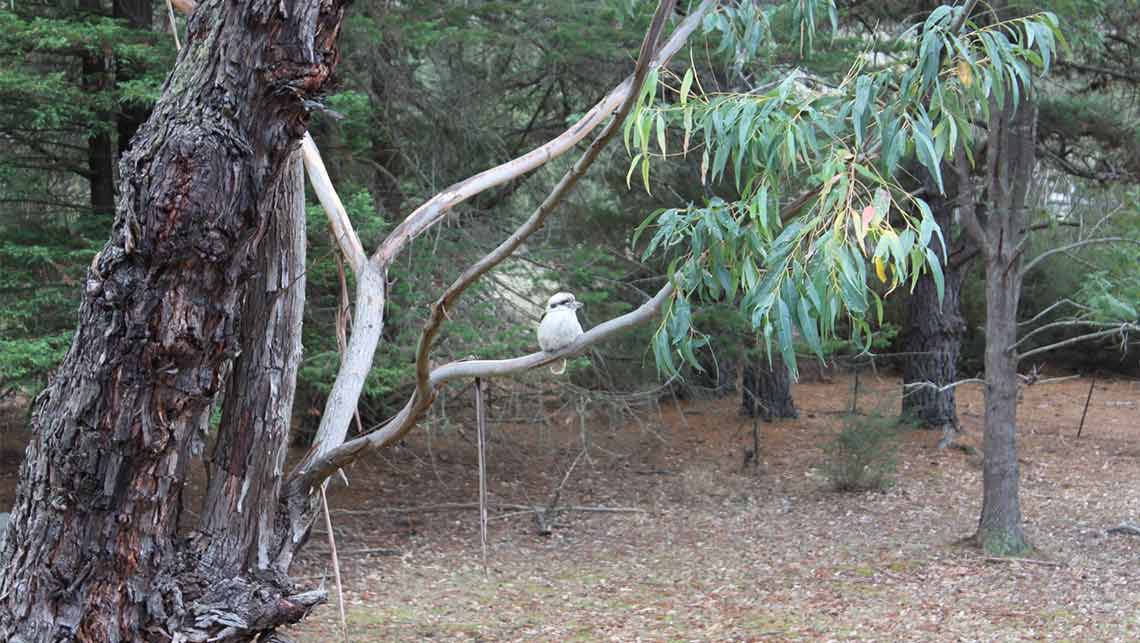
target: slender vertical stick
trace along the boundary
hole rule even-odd
[[[855,365],[855,375],[852,396],[850,413],[854,415],[858,410],[858,403],[857,403],[860,385],[860,367],[857,362]]]
[[[475,390],[477,425],[477,444],[478,466],[480,531],[482,560],[484,575],[488,573],[487,559],[488,561],[487,510],[486,465],[485,455],[486,439],[486,414],[483,396],[483,381],[479,378],[475,378]]]
[[[1096,377],[1094,373],[1091,380],[1090,386],[1078,428],[1077,439],[1079,439],[1081,435],[1087,414],[1087,413],[1096,382]]]
[[[349,643],[345,605],[345,601],[333,528],[325,491],[325,484],[322,483],[319,488],[321,501],[331,554],[335,581],[337,588],[339,613],[344,643]]]
[[[173,6],[171,0],[167,0],[166,3],[168,11],[169,20],[172,33],[176,48],[176,50],[180,50],[181,46],[177,32],[178,29]]]

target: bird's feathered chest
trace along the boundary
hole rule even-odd
[[[556,309],[546,313],[539,326],[538,333],[538,341],[541,349],[548,352],[559,350],[572,342],[583,332],[574,309]]]

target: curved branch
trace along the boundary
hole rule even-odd
[[[366,370],[351,378],[342,365],[333,391],[342,389],[351,395],[327,406],[315,446],[293,472],[289,494],[306,494],[313,483],[323,479],[371,445],[383,446],[405,435],[432,404],[439,381],[426,365],[433,338],[446,314],[447,304],[481,275],[513,252],[568,192],[621,124],[620,115],[597,138],[526,223],[494,251],[463,273],[432,308],[432,317],[424,330],[416,358],[416,391],[399,414],[377,431],[344,443],[351,417],[347,414],[350,400],[354,408]],[[410,239],[440,219],[450,208],[487,188],[517,176],[531,163],[543,164],[551,158],[552,149],[563,147],[562,152],[585,137],[603,117],[618,108],[627,113],[650,69],[664,64],[684,43],[716,0],[707,0],[678,26],[665,45],[653,57],[652,52],[673,5],[673,0],[662,0],[646,35],[634,73],[599,104],[586,117],[562,136],[528,154],[461,182],[437,195],[400,223],[365,267],[385,267]],[[354,332],[346,358],[358,355],[360,365],[367,367],[375,351],[378,335]],[[561,351],[554,356],[541,352],[499,368],[508,368],[504,373],[514,373],[562,358],[566,351]],[[612,325],[604,324],[583,335],[591,343],[615,331],[605,331]],[[641,316],[651,316],[673,290],[667,285],[666,290],[653,297],[654,307]],[[367,291],[362,282],[356,290],[361,299]],[[365,319],[365,310],[358,305],[357,320]],[[382,313],[384,281],[379,282]],[[635,319],[640,323],[641,317],[631,314],[618,319]],[[625,327],[634,321],[625,321],[617,327]]]
[[[451,305],[474,282],[508,257],[528,238],[543,225],[544,221],[571,191],[619,129],[639,96],[650,67],[652,58],[665,23],[672,11],[674,0],[661,0],[645,35],[630,83],[630,89],[607,125],[525,222],[493,250],[466,269],[447,289],[431,307],[431,313],[419,339],[416,356],[416,378],[417,392],[422,398],[429,395],[430,350]],[[713,0],[707,0],[705,4],[711,6]]]
[[[345,209],[330,179],[318,149],[310,134],[306,132],[302,138],[301,149],[306,170],[315,193],[326,212],[333,235],[354,274],[359,277],[367,258],[359,238],[353,227]]]
[[[1028,320],[1018,322],[1017,326],[1024,326],[1035,322],[1046,315],[1053,310],[1063,305],[1071,305],[1085,312],[1089,311],[1088,307],[1073,300],[1068,298],[1064,298],[1051,304]]]
[[[387,265],[413,239],[439,221],[454,207],[485,190],[513,179],[537,168],[569,151],[619,107],[634,92],[634,79],[631,75],[615,88],[574,125],[556,138],[524,155],[475,175],[448,187],[408,215],[388,236],[374,256]],[[705,0],[696,11],[692,12],[677,28],[649,65],[650,69],[660,67],[677,52],[700,23],[705,13],[715,4],[717,0]]]
[[[1017,340],[1007,351],[1015,353],[1018,346],[1026,342],[1031,338],[1039,333],[1060,328],[1086,327],[1094,327],[1104,329],[1118,329],[1121,327],[1120,321],[1116,323],[1108,322],[1101,322],[1090,320],[1069,319],[1051,322],[1038,327],[1030,331]]]
[[[1122,336],[1122,343],[1126,342],[1126,334],[1129,332],[1135,332],[1140,331],[1140,325],[1129,323],[1123,323],[1118,326],[1102,331],[1089,333],[1064,340],[1051,344],[1033,349],[1024,353],[1015,355],[1015,359],[1022,360],[1034,355],[1057,349],[1066,346],[1089,340],[1107,337],[1118,334]]]
[[[673,283],[667,283],[652,298],[633,311],[599,324],[583,334],[568,347],[555,353],[539,352],[516,358],[501,360],[477,360],[453,362],[432,370],[429,377],[429,394],[423,397],[417,392],[411,397],[400,412],[377,430],[344,443],[321,456],[307,459],[296,468],[290,477],[285,496],[296,496],[307,493],[310,488],[340,468],[355,460],[364,452],[390,445],[403,438],[432,403],[437,389],[443,384],[457,379],[473,377],[499,377],[519,373],[581,353],[588,348],[625,330],[643,323],[657,315],[663,305],[673,293]]]

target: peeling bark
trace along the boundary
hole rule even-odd
[[[192,538],[202,547],[201,565],[232,576],[246,569],[269,571],[273,552],[277,549],[280,530],[275,526],[298,369],[302,351],[301,332],[305,293],[305,261],[306,237],[303,171],[298,153],[266,198],[266,210],[274,214],[260,247],[257,275],[250,284],[241,313],[242,350],[228,379],[222,415],[212,455],[207,464],[209,480],[198,530]]]
[[[208,414],[238,348],[239,308],[269,214],[261,206],[262,195],[276,182],[306,125],[305,105],[331,75],[343,5],[339,0],[284,3],[261,0],[240,3],[206,0],[191,18],[187,43],[156,107],[121,163],[121,196],[111,239],[96,258],[87,277],[75,340],[50,385],[36,402],[33,427],[2,557],[4,568],[0,580],[0,639],[11,641],[143,641],[182,636],[189,640],[240,641],[301,615],[316,599],[310,594],[267,590],[255,580],[198,574],[197,552],[176,540],[182,489],[192,454],[200,447]],[[227,602],[236,622],[209,610]]]

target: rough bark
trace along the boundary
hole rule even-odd
[[[903,344],[905,358],[903,376],[905,394],[902,399],[902,412],[932,429],[940,429],[949,437],[959,430],[954,387],[943,390],[921,384],[930,383],[943,387],[957,381],[957,366],[962,338],[967,328],[960,311],[961,270],[952,262],[944,266],[944,294],[940,302],[934,279],[928,274],[922,275],[907,300],[907,323]],[[926,198],[936,222],[948,239],[951,233],[953,204],[945,197],[939,194],[929,179]],[[941,258],[944,249],[936,238],[931,241],[933,249]]]
[[[190,19],[188,41],[156,107],[121,164],[121,197],[111,239],[96,258],[87,277],[75,340],[50,385],[36,402],[33,425],[2,559],[0,582],[0,639],[11,641],[84,641],[203,640],[240,641],[299,617],[318,597],[260,588],[257,578],[224,578],[197,573],[197,550],[180,547],[176,537],[182,490],[192,453],[200,446],[204,425],[233,357],[238,353],[238,315],[247,278],[269,215],[259,207],[263,193],[275,183],[306,124],[306,105],[331,74],[343,5],[338,1],[280,3],[261,0],[240,3],[206,0]],[[255,596],[260,602],[232,603],[239,596]]]
[[[278,548],[279,531],[275,525],[298,368],[302,352],[301,335],[305,290],[305,253],[306,247],[303,170],[298,153],[266,198],[266,210],[274,215],[261,243],[257,263],[258,273],[249,284],[241,314],[242,351],[228,380],[220,425],[207,470],[209,479],[198,530],[192,538],[201,544],[201,563],[225,576],[239,574],[243,569],[271,570],[271,554]]]
[[[907,301],[908,319],[903,351],[908,353],[903,372],[905,394],[902,400],[903,414],[918,421],[925,427],[951,433],[957,432],[959,428],[954,388],[939,390],[921,383],[930,383],[940,387],[947,386],[957,380],[957,365],[965,323],[959,312],[959,298],[962,279],[959,272],[955,270],[947,273],[943,300],[939,302],[935,286],[930,276],[922,276]],[[921,384],[915,387],[906,387],[907,384]]]
[[[791,378],[786,366],[780,357],[773,355],[770,366],[766,357],[744,366],[742,380],[742,409],[745,415],[752,417],[759,415],[762,419],[769,422],[782,418],[798,418],[791,392]]]

